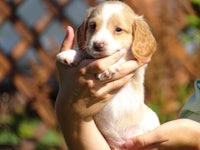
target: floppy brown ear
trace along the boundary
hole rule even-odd
[[[149,61],[151,58],[156,49],[156,41],[150,30],[150,29],[148,25],[144,20],[142,17],[137,17],[133,25],[133,37],[132,52],[134,56],[138,61],[143,62]]]
[[[89,8],[91,9],[88,9],[85,17],[82,23],[78,28],[76,32],[76,41],[79,49],[81,50],[85,50],[86,46],[86,37],[87,23],[92,11],[95,9],[93,8]]]

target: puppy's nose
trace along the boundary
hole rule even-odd
[[[103,51],[104,47],[104,42],[94,42],[93,46],[94,50],[99,52]]]

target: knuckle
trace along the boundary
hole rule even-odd
[[[92,90],[94,91],[90,91],[92,92],[92,97],[96,99],[97,98],[101,98],[102,97],[102,93],[98,91]]]
[[[94,88],[94,84],[93,80],[87,80],[86,82],[86,86],[91,90]]]
[[[96,69],[101,72],[103,72],[105,70],[105,66],[107,66],[103,63],[97,63],[96,65]]]
[[[104,93],[100,90],[94,88],[90,90],[91,96],[93,99],[102,99],[105,95],[106,94],[102,94]]]
[[[80,68],[82,69],[78,69],[80,70],[78,71],[80,75],[85,75],[86,71],[86,69],[84,68]]]
[[[139,137],[136,137],[132,139],[132,142],[134,146],[138,147],[142,147],[146,146],[145,141],[143,138]]]

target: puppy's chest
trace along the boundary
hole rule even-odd
[[[104,108],[101,112],[101,115],[105,115],[105,117],[109,117],[109,120],[113,120],[114,123],[120,119],[128,118],[126,119],[130,121],[136,120],[136,117],[138,117],[138,113],[142,108],[144,103],[143,96],[143,89],[137,88],[139,87],[135,88],[131,80],[127,85],[120,90],[116,95]],[[131,125],[134,122],[130,122]]]

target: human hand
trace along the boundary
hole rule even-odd
[[[60,80],[59,87],[59,91],[57,101],[57,106],[59,104],[66,109],[68,114],[70,110],[74,117],[79,117],[84,119],[88,119],[90,118],[102,109],[117,92],[122,87],[129,81],[134,74],[135,70],[143,64],[138,64],[138,62],[134,60],[131,60],[123,64],[121,64],[119,72],[113,78],[109,80],[103,81],[98,80],[95,76],[98,73],[100,73],[108,69],[108,67],[116,63],[120,58],[124,56],[124,52],[120,51],[108,57],[96,60],[92,59],[82,60],[78,66],[74,67],[70,67],[63,64],[57,61],[57,66]],[[68,33],[63,42],[61,49],[61,51],[72,49],[74,36],[74,32],[72,28],[68,26],[67,31]],[[57,109],[58,112],[61,109]]]
[[[178,120],[171,121],[163,124],[154,130],[149,132],[142,135],[137,136],[127,140],[123,147],[127,148],[129,150],[200,150],[200,124],[197,122],[187,119],[176,119]]]

